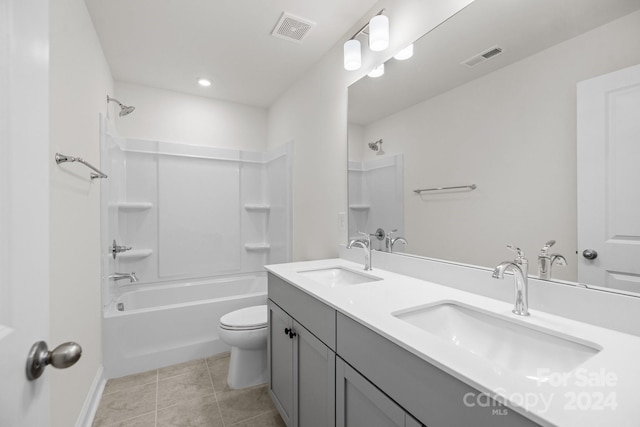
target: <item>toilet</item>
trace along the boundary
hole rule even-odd
[[[219,336],[222,341],[232,347],[227,382],[230,388],[237,389],[248,387],[267,382],[267,359],[266,349],[268,329],[268,312],[266,304],[237,310],[224,315],[220,318],[219,327]]]

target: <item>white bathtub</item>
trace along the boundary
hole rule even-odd
[[[103,325],[104,365],[106,378],[115,378],[215,354],[229,350],[227,346],[219,340],[217,327],[220,317],[230,311],[254,305],[267,304],[267,278],[264,272],[250,275],[234,276],[214,279],[154,286],[126,292],[105,308]],[[118,304],[125,306],[123,311],[118,311]]]

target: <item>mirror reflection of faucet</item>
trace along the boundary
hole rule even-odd
[[[494,278],[503,279],[505,271],[510,270],[513,272],[515,281],[515,299],[513,313],[522,316],[529,316],[530,314],[528,310],[528,262],[523,251],[519,248],[515,247],[512,245],[507,245],[507,247],[516,253],[516,258],[512,261],[506,261],[499,264],[494,270],[492,276]]]
[[[395,243],[399,242],[406,245],[408,244],[406,239],[405,238],[400,236],[394,238],[390,238],[392,234],[397,232],[398,230],[399,229],[394,229],[387,233],[386,232],[385,243],[385,250],[386,252],[393,253],[393,248],[395,244]]]
[[[564,256],[560,254],[549,254],[549,249],[557,242],[554,240],[550,240],[543,246],[538,256],[538,275],[540,279],[547,280],[551,280],[551,274],[553,265],[556,264],[562,266],[566,266],[567,262]]]

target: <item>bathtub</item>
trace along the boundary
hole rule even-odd
[[[218,338],[218,323],[221,316],[231,311],[254,305],[267,304],[267,280],[265,272],[204,280],[149,286],[136,290],[135,285],[129,287],[134,290],[125,292],[104,309],[103,330],[103,346],[105,378],[116,378],[227,351],[229,347]]]

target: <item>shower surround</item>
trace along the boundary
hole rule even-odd
[[[103,294],[105,373],[108,378],[138,372],[213,354],[227,350],[217,337],[217,321],[226,311],[266,302],[266,287],[262,273],[264,264],[286,262],[291,259],[291,143],[271,152],[252,152],[119,137],[107,120],[102,119],[102,165],[109,177],[102,186]],[[140,282],[114,281],[107,278],[115,272],[136,273]],[[114,239],[118,245],[132,248],[114,256],[111,250]],[[131,306],[144,295],[144,308]]]

